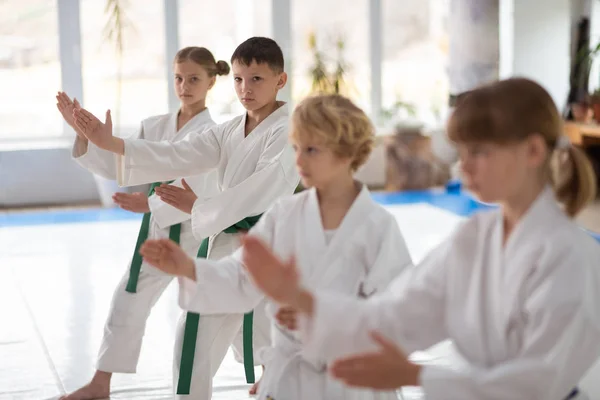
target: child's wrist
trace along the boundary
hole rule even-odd
[[[124,139],[112,136],[111,137],[108,147],[110,148],[106,149],[116,154],[123,155],[124,155]]]
[[[124,143],[123,139],[112,136],[103,140],[98,144],[97,143],[98,147],[116,154],[124,155]]]

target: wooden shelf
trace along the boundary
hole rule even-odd
[[[600,125],[594,124],[584,124],[572,122],[565,122],[565,130],[566,134],[569,138],[573,144],[584,147],[591,144],[597,144],[600,140]]]

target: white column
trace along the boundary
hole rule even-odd
[[[513,71],[514,38],[514,26],[513,22],[514,18],[514,0],[500,0],[499,9],[499,39],[500,43],[499,70],[499,78],[504,79],[512,76]]]
[[[284,55],[285,69],[288,74],[288,79],[286,87],[279,93],[279,99],[288,102],[292,107],[292,87],[293,83],[292,76],[292,47],[291,24],[291,0],[272,0],[272,10],[271,14],[272,22],[272,37],[280,46]]]
[[[559,108],[564,108],[569,90],[569,83],[571,52],[571,0],[533,0],[523,1],[509,0],[512,11],[509,6],[503,8],[503,12],[511,12],[507,15],[502,15],[502,21],[509,26],[502,28],[508,31],[512,31],[512,35],[507,35],[506,39],[510,44],[503,45],[501,56],[503,68],[503,77],[512,76],[521,76],[535,80],[547,89]]]
[[[497,80],[499,71],[499,0],[451,0],[451,7],[449,19],[449,55],[448,66],[450,93],[455,95],[474,88],[484,83]]]
[[[172,67],[174,58],[179,48],[179,4],[178,0],[164,0],[164,13],[165,35],[165,59],[168,88],[168,104],[170,112],[175,112],[179,107],[180,103],[176,94],[175,95],[174,81]]]
[[[382,33],[383,29],[382,24],[382,9],[381,0],[369,0],[369,39],[370,61],[371,83],[370,102],[371,100],[371,118],[376,125],[380,122],[381,118],[382,88],[382,44],[383,40]]]
[[[236,0],[235,7],[235,19],[236,23],[235,26],[236,46],[240,44],[251,37],[255,36],[254,21],[255,23],[254,14],[254,0]]]
[[[62,90],[69,94],[69,96],[77,98],[81,104],[84,104],[82,77],[82,66],[80,20],[80,4],[79,0],[58,0],[58,17],[59,39],[59,47],[61,70],[61,80]],[[63,134],[72,133],[72,129],[64,122],[63,129]]]
[[[450,95],[456,95],[471,90],[478,86],[498,79],[500,58],[499,19],[499,0],[451,0],[448,25],[449,37],[449,45],[448,68]],[[448,164],[454,163],[458,157],[453,145],[447,140],[445,129],[432,133],[432,150],[439,159]]]

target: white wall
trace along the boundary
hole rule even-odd
[[[66,146],[58,148],[49,148],[0,151],[0,181],[2,185],[0,192],[0,207],[6,207],[73,204],[95,202],[100,200],[93,175],[77,165],[71,158],[71,148]]]

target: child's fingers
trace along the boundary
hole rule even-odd
[[[130,194],[122,192],[117,192],[112,196],[119,198],[127,198],[131,196]]]
[[[84,132],[86,132],[88,126],[87,122],[74,113],[74,117],[76,126]]]
[[[156,192],[159,193],[172,195],[176,195],[186,191],[183,189],[175,186],[169,185],[165,185],[163,184],[155,189]]]
[[[63,107],[68,107],[70,104],[70,100],[67,95],[63,92],[59,92],[59,93],[56,97],[57,99]]]
[[[155,251],[157,250],[149,249],[140,249],[140,254],[144,259],[153,260],[160,260],[161,256],[160,252]]]
[[[94,115],[85,109],[83,108],[79,109],[75,109],[77,110],[80,110],[83,117],[85,117],[87,120],[92,121],[97,119]]]
[[[126,211],[134,212],[132,211],[134,211],[132,207],[128,205],[123,204],[119,204],[117,203],[118,206],[122,209]]]
[[[147,241],[140,247],[140,254],[145,257],[152,258],[160,258],[163,251],[163,246],[160,242],[156,241]]]
[[[113,195],[113,199],[115,202],[119,202],[121,203],[126,202],[131,200],[132,196],[126,193],[124,193],[118,192]]]
[[[185,179],[181,179],[183,180],[181,181],[183,186],[185,190],[189,191],[193,191],[189,185],[187,183]]]
[[[182,250],[180,246],[178,244],[171,240],[167,239],[162,239],[161,242],[162,245],[166,250],[174,252],[181,252]]]
[[[174,207],[176,207],[180,204],[179,203],[177,200],[169,198],[166,198],[160,197],[162,201]]]
[[[171,193],[157,192],[157,196],[158,196],[162,199],[170,199],[168,200],[174,201],[179,199],[179,196],[176,195]]]
[[[132,202],[128,199],[119,198],[114,200],[115,204],[116,204],[122,207],[130,207],[132,206]]]

